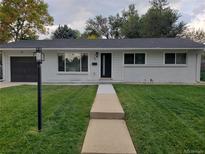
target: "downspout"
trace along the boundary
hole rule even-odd
[[[196,63],[195,76],[195,82],[198,83],[198,76],[197,78],[198,74],[197,76],[198,68],[198,52],[196,55]]]
[[[1,71],[2,75],[1,73],[2,77],[1,79],[0,77],[0,82],[4,81],[3,80],[3,54],[1,50],[0,49],[1,59],[0,60],[2,64],[1,69]]]
[[[6,61],[6,57],[5,53],[6,55],[5,51],[2,51],[2,70],[3,76],[2,77],[2,81],[5,81],[6,79],[6,64],[7,66]]]
[[[196,54],[196,63],[195,76],[196,83],[198,83],[202,80],[200,80],[201,72],[201,52],[202,54],[205,50],[205,49],[201,51]]]
[[[3,82],[5,78],[4,76],[5,74],[4,70],[5,72],[5,67],[4,69],[5,65],[4,53],[1,49],[0,51],[1,57],[2,67],[1,65],[2,69],[1,67],[2,71],[1,69],[2,73],[2,79],[0,79],[0,82]]]

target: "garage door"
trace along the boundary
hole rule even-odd
[[[36,82],[37,80],[37,66],[36,62],[35,57],[11,57],[11,82]]]

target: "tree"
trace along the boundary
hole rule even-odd
[[[80,37],[80,32],[77,30],[73,30],[66,25],[63,26],[59,25],[59,26],[55,31],[52,36],[52,39],[76,39]]]
[[[188,28],[185,28],[183,32],[181,34],[177,35],[182,38],[187,38],[200,43],[205,43],[205,31],[198,29],[197,31],[196,29],[187,27]]]
[[[89,19],[86,24],[86,28],[85,29],[87,34],[90,35],[94,35],[98,37],[99,38],[100,38],[104,37],[108,39],[110,38],[109,31],[108,20],[107,18],[102,16],[103,15],[98,15],[100,16],[97,16],[93,19]]]
[[[122,15],[120,16],[119,12],[116,16],[110,16],[107,18],[100,15],[95,17],[94,19],[89,19],[86,24],[86,32],[85,30],[86,35],[91,36],[95,36],[98,38],[102,38],[111,39],[116,38],[114,39],[125,38],[123,37],[130,38],[139,37],[139,17],[136,9],[134,4],[130,5],[128,10],[126,10],[122,11]]]
[[[90,19],[87,21],[85,34],[88,36],[95,36],[95,38],[104,38],[111,39],[128,38],[151,37],[175,37],[183,31],[185,23],[181,22],[177,22],[180,16],[177,11],[174,10],[169,7],[167,0],[151,0],[151,7],[146,14],[140,17],[136,8],[134,4],[129,5],[128,10],[124,10],[120,13],[115,16],[109,16],[108,18],[100,16],[96,16],[94,19]]]
[[[94,40],[99,38],[100,37],[95,34],[89,34],[86,32],[85,32],[81,34],[80,38],[83,39]]]
[[[169,4],[167,0],[153,0],[149,2],[151,3],[151,5],[155,8],[159,8],[161,10],[166,6]]]
[[[129,9],[126,11],[122,11],[122,24],[120,26],[121,32],[123,37],[128,38],[135,38],[140,37],[140,31],[139,18],[140,20],[138,13],[139,12],[135,9],[135,5],[134,4],[130,4],[132,5],[129,5]]]
[[[49,15],[48,10],[48,5],[42,0],[3,0],[0,4],[0,41],[2,42],[15,41],[23,39],[36,39],[38,33],[46,33],[46,29],[45,26],[50,25],[52,25],[53,21],[53,18]]]
[[[108,19],[109,27],[110,37],[113,38],[117,39],[122,38],[121,29],[122,23],[123,21],[119,14],[115,15],[117,16],[109,16]]]
[[[177,23],[178,20],[180,16],[177,11],[174,10],[169,7],[168,4],[167,0],[152,0],[151,3],[152,7],[148,10],[146,14],[141,17],[140,22],[141,36],[144,37],[175,37],[182,32],[184,27],[184,23],[183,22]]]

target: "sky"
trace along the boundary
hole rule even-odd
[[[54,25],[47,27],[49,31],[48,35],[41,35],[41,39],[45,38],[49,38],[52,32],[57,28],[59,24],[64,25],[65,24],[74,29],[76,29],[83,33],[85,25],[87,19],[95,17],[97,15],[109,16],[110,15],[115,15],[120,12],[124,9],[127,9],[129,4],[135,4],[138,11],[140,15],[144,14],[150,6],[149,0],[44,0],[48,5],[50,15],[54,17]],[[205,32],[205,0],[168,0],[170,7],[177,10],[181,14],[180,21],[184,21],[189,26],[198,29],[203,29]]]
[[[66,24],[74,29],[80,30],[82,32],[84,31],[85,25],[87,19],[95,17],[97,15],[109,16],[110,15],[116,15],[116,13],[120,12],[124,9],[127,9],[129,4],[135,4],[138,11],[140,15],[144,14],[150,6],[149,0],[45,0],[46,3],[48,3],[50,15],[54,17],[54,25],[48,27],[49,31],[49,34],[40,37],[43,38],[49,37],[52,32],[57,28],[59,24],[64,25],[62,24]],[[203,29],[205,32],[205,0],[168,0],[170,7],[177,10],[181,16],[179,20],[185,22],[190,27],[198,29]]]

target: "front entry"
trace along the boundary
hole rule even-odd
[[[112,54],[110,53],[101,53],[101,78],[111,78],[112,66]]]

